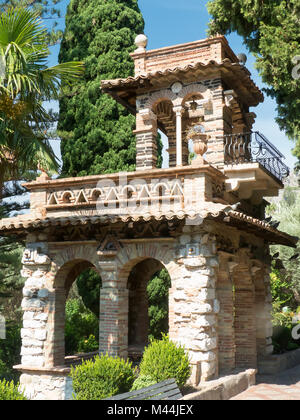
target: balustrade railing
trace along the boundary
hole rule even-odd
[[[281,153],[264,135],[259,132],[251,132],[249,133],[245,133],[225,135],[224,140],[225,164],[238,164],[250,162],[256,162],[260,164],[271,174],[281,181],[287,176],[289,175],[289,169],[283,162],[284,157]]]

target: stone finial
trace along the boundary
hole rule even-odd
[[[38,181],[42,182],[46,180],[51,180],[51,179],[48,174],[47,172],[42,166],[40,162],[38,162],[37,169],[42,172],[41,173],[36,179],[36,181]]]
[[[137,50],[134,52],[144,52],[146,48],[148,43],[148,39],[146,35],[142,34],[139,34],[135,39],[135,45],[137,46]]]
[[[245,65],[247,61],[247,56],[243,53],[239,53],[237,56],[237,57],[239,61],[242,65]]]

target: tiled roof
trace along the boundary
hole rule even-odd
[[[230,226],[236,227],[264,238],[267,242],[280,244],[295,247],[298,239],[274,228],[262,221],[240,212],[231,210],[229,206],[213,203],[208,203],[207,207],[196,212],[190,211],[187,212],[183,211],[172,212],[165,214],[160,213],[154,214],[141,214],[99,215],[87,216],[77,215],[62,217],[57,217],[33,218],[28,215],[24,215],[12,218],[4,219],[0,220],[0,235],[15,234],[21,234],[30,231],[42,229],[49,227],[62,227],[95,224],[106,224],[137,222],[148,222],[152,220],[180,220],[189,219],[190,221],[195,220],[195,224],[200,223],[200,219],[213,219],[225,223]]]
[[[234,63],[226,57],[221,63],[211,60],[209,62],[205,63],[200,62],[183,66],[178,66],[174,68],[167,69],[160,71],[160,70],[139,75],[135,77],[129,76],[131,77],[108,80],[101,80],[101,88],[106,91],[115,90],[122,88],[139,88],[143,87],[143,84],[147,82],[154,84],[156,80],[160,80],[169,76],[181,76],[185,74],[192,73],[203,70],[209,70],[216,69],[236,77],[237,82],[238,81],[251,92],[254,101],[253,106],[263,101],[263,94],[250,77],[250,72],[242,65],[238,63]]]

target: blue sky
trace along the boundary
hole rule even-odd
[[[139,0],[138,2],[145,21],[145,33],[149,38],[148,49],[154,49],[171,45],[193,41],[200,39],[206,38],[206,32],[208,23],[210,19],[206,9],[206,5],[207,1],[203,0]],[[258,115],[254,127],[254,131],[261,131],[286,157],[285,163],[292,168],[297,159],[291,155],[291,150],[294,144],[279,129],[275,121],[276,113],[276,105],[275,101],[265,96],[265,101],[257,107],[250,109]],[[254,67],[255,60],[248,52],[244,46],[241,38],[235,34],[230,34],[227,38],[231,47],[236,54],[242,52],[246,54],[248,58],[246,65],[252,74],[252,78],[257,85],[262,89],[264,85]],[[51,64],[56,63],[59,47],[51,48]],[[65,10],[68,0],[63,0],[62,5],[62,15],[65,16]],[[59,143],[54,141],[55,145],[55,151],[59,155]],[[64,20],[60,19],[60,24],[64,25]]]

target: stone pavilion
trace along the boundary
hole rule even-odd
[[[148,315],[146,285],[151,276],[165,266],[172,280],[169,292],[169,334],[171,339],[184,345],[189,355],[192,367],[191,383],[197,385],[237,368],[254,368],[272,352],[271,300],[269,279],[270,265],[269,244],[296,245],[296,239],[278,230],[265,221],[265,196],[276,196],[288,171],[282,160],[283,156],[264,135],[252,129],[256,115],[250,109],[263,102],[263,94],[253,81],[243,61],[232,51],[225,37],[221,36],[155,50],[147,50],[147,38],[141,34],[136,40],[137,49],[131,55],[135,65],[135,76],[122,79],[101,81],[101,89],[129,110],[136,118],[136,171],[84,177],[51,179],[43,172],[36,180],[25,185],[30,193],[30,214],[1,220],[0,235],[18,235],[26,240],[22,274],[25,279],[22,306],[24,312],[22,334],[21,364],[16,367],[21,373],[20,383],[30,399],[69,399],[71,394],[71,383],[64,345],[65,303],[72,284],[83,270],[90,268],[98,272],[102,280],[100,297],[99,352],[126,358],[147,344]],[[169,167],[157,168],[157,130],[167,135]]]

